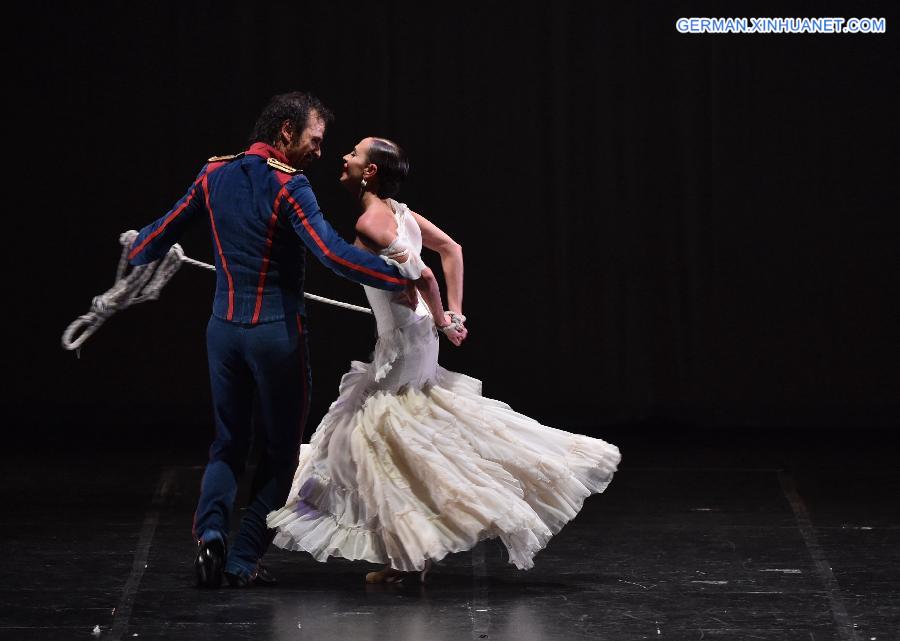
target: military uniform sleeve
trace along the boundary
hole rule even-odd
[[[395,266],[390,265],[377,256],[353,246],[342,239],[325,219],[306,176],[298,175],[291,179],[284,187],[284,193],[279,210],[288,217],[294,229],[306,245],[323,264],[338,274],[353,281],[385,290],[397,291],[405,288],[409,283]]]
[[[133,265],[143,265],[162,258],[174,244],[178,241],[186,226],[205,213],[204,194],[202,184],[203,179],[207,173],[208,165],[203,168],[195,181],[187,192],[168,213],[152,223],[141,229],[133,244],[128,256],[129,262]]]

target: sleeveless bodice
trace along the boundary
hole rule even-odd
[[[373,369],[375,388],[395,390],[405,386],[421,387],[434,377],[437,364],[438,342],[437,332],[430,312],[420,296],[417,308],[413,310],[406,305],[403,293],[390,292],[363,285],[364,289],[376,320],[378,339],[374,352]],[[422,236],[418,224],[406,205],[389,199],[397,224],[397,237],[391,245],[380,252],[382,259],[391,264],[402,266],[386,256],[401,247],[409,249],[409,257],[404,264],[416,276],[424,265],[421,260]]]

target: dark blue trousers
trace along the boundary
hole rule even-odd
[[[207,345],[216,436],[209,452],[209,461],[204,474],[193,529],[194,539],[228,538],[229,524],[239,480],[245,468],[252,438],[257,441],[262,454],[252,485],[250,503],[241,520],[240,528],[227,557],[226,571],[245,577],[251,575],[271,542],[274,533],[266,528],[265,519],[268,513],[283,506],[288,495],[296,467],[309,404],[311,384],[307,338],[302,317],[254,325],[235,324],[212,316],[207,326]]]

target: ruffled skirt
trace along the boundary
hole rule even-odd
[[[297,472],[286,506],[267,515],[268,526],[277,530],[274,543],[283,549],[307,551],[320,562],[331,556],[388,564],[401,571],[421,570],[427,559],[439,560],[449,553],[470,549],[483,539],[499,537],[509,552],[509,561],[522,570],[533,566],[533,558],[563,526],[577,515],[586,497],[606,489],[621,458],[617,447],[603,441],[547,427],[512,410],[507,404],[481,396],[481,381],[437,367],[434,380],[423,386],[372,392],[373,365],[356,362],[342,380],[340,393],[308,445],[302,445]]]

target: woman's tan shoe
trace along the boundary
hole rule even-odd
[[[408,573],[391,568],[389,565],[381,570],[368,573],[365,578],[366,583],[374,584],[381,583],[394,583],[401,582]]]

